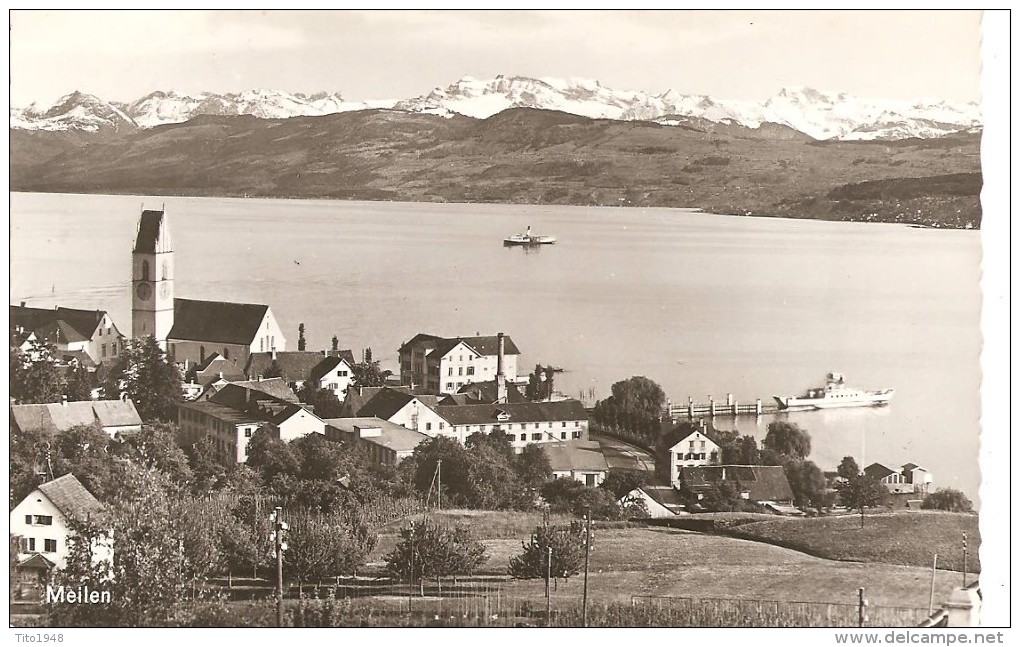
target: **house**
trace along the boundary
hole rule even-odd
[[[924,491],[931,482],[930,476],[926,471],[914,464],[908,463],[899,470],[895,470],[877,462],[864,468],[864,474],[868,477],[878,481],[883,484],[889,493],[894,495],[911,494]],[[918,484],[907,479],[918,479]]]
[[[380,465],[394,466],[412,455],[416,447],[429,437],[423,434],[375,417],[325,419],[326,427],[326,436],[328,440],[351,442],[365,450],[371,462]]]
[[[694,467],[721,463],[721,450],[713,429],[709,429],[707,425],[702,420],[700,428],[687,430],[687,426],[676,428],[686,430],[668,450],[669,462],[670,483],[676,486],[680,484],[680,470],[686,467]]]
[[[449,424],[437,411],[439,396],[423,394],[413,394],[405,390],[383,387],[366,403],[358,409],[357,417],[375,417],[433,437],[444,432],[449,433]]]
[[[639,500],[643,502],[650,518],[656,519],[661,518],[668,518],[678,515],[689,514],[685,509],[685,505],[678,491],[673,486],[653,485],[644,485],[633,490],[622,497],[619,502],[622,507]]]
[[[218,391],[207,398],[178,404],[178,425],[181,431],[182,442],[188,444],[210,440],[220,460],[226,464],[246,462],[250,439],[258,429],[265,428],[277,438],[288,441],[313,433],[325,434],[325,423],[302,405],[270,394],[249,385],[231,383],[225,385]]]
[[[784,470],[783,466],[739,465],[705,465],[707,466],[683,467],[680,471],[680,483],[700,500],[706,492],[721,483],[728,481],[738,483],[741,498],[757,503],[792,504],[793,494]]]
[[[491,404],[500,400],[498,379],[466,384],[459,389],[456,395],[466,395],[464,402],[482,403]],[[506,383],[506,402],[511,403],[526,402],[527,398],[522,394],[517,386],[511,383]]]
[[[129,400],[105,400],[65,401],[60,403],[12,405],[10,409],[11,428],[17,432],[29,434],[49,434],[61,432],[76,426],[98,425],[112,437],[122,434],[136,432],[142,428],[142,421],[133,403]]]
[[[100,502],[71,474],[67,474],[40,485],[14,507],[10,514],[10,534],[19,538],[19,565],[31,569],[45,568],[45,563],[49,562],[55,568],[64,568],[69,552],[68,540],[72,523],[85,521],[103,508]],[[112,548],[107,546],[93,548],[95,559],[112,559]],[[36,555],[43,557],[45,561],[28,562]]]
[[[27,350],[32,340],[53,344],[57,350],[57,358],[66,355],[72,357],[77,353],[86,354],[94,365],[116,358],[124,349],[124,338],[106,311],[76,309],[57,307],[50,309],[28,307],[22,302],[20,306],[11,305],[9,309],[9,322],[12,345]]]
[[[227,381],[226,379],[218,379],[207,385],[196,399],[201,400],[208,400],[228,384],[234,384],[241,387],[253,389],[282,400],[297,404],[301,403],[296,394],[282,378],[265,378],[260,380]]]
[[[518,378],[517,365],[520,351],[509,337],[500,332],[497,336],[483,336],[444,338],[427,334],[418,334],[399,348],[400,376],[402,384],[414,386],[424,386],[433,391],[443,393],[456,393],[466,384],[494,380],[501,371],[509,382],[516,382]]]
[[[195,366],[195,381],[204,388],[212,383],[222,379],[227,382],[245,381],[247,377],[243,371],[233,362],[224,358],[217,353],[213,353],[201,364]]]
[[[932,475],[928,470],[913,463],[903,464],[901,473],[905,476],[906,482],[912,485],[914,493],[923,494],[927,494],[931,488],[933,481]]]
[[[243,371],[249,380],[254,380],[263,376],[269,376],[272,371],[274,364],[278,375],[273,376],[282,378],[296,390],[300,390],[311,377],[314,370],[317,366],[327,360],[322,352],[302,351],[271,351],[252,353],[249,357]]]
[[[188,367],[192,364],[204,364],[208,356],[215,353],[240,367],[245,366],[251,352],[286,351],[286,339],[268,305],[175,298],[175,274],[174,247],[170,232],[168,217],[163,210],[143,210],[139,220],[132,256],[132,338],[151,336],[166,350],[169,358]]]
[[[515,451],[519,452],[530,443],[555,443],[588,439],[588,415],[581,402],[573,399],[555,401],[450,405],[441,404],[435,407],[435,413],[447,424],[438,431],[448,437],[456,438],[463,444],[472,433],[490,433],[497,430],[508,434]],[[428,434],[429,430],[418,429]]]
[[[356,364],[353,354],[350,350],[346,350],[323,358],[312,368],[309,378],[319,390],[324,389],[333,392],[341,403],[345,401],[348,389],[354,380],[354,372],[353,368]]]
[[[596,487],[604,481],[609,469],[608,465],[599,443],[595,441],[572,441],[542,444],[542,448],[549,460],[554,479],[567,478],[576,480],[590,487]]]

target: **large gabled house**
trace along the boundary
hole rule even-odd
[[[680,427],[674,433],[677,439],[668,451],[670,483],[677,487],[680,482],[680,470],[686,467],[693,467],[717,464],[721,463],[721,449],[714,430],[702,421],[699,427],[691,428],[686,425]]]
[[[23,566],[34,556],[45,557],[45,563],[35,559],[35,567],[45,567],[47,561],[55,568],[64,568],[69,552],[67,538],[73,531],[73,522],[84,522],[103,508],[100,503],[71,473],[41,484],[13,508],[10,513],[10,534],[19,539],[19,566]],[[94,546],[94,558],[112,559],[112,546]],[[34,568],[30,562],[27,567]]]
[[[400,372],[401,384],[413,386],[422,386],[433,391],[443,393],[456,393],[468,383],[494,381],[500,368],[508,381],[515,382],[518,378],[518,359],[520,352],[510,337],[504,335],[445,338],[423,333],[415,336],[399,348]]]
[[[249,357],[244,371],[249,380],[253,380],[263,376],[268,376],[273,372],[279,373],[273,377],[281,377],[295,389],[300,390],[311,377],[315,368],[328,359],[322,352],[306,351],[271,351],[252,353]]]
[[[331,391],[342,404],[346,400],[348,389],[354,382],[354,368],[356,364],[353,354],[350,350],[343,350],[323,358],[312,368],[309,379],[317,389],[323,389]]]
[[[255,385],[227,384],[206,399],[178,404],[178,421],[182,443],[187,444],[210,441],[219,459],[225,464],[242,463],[247,460],[249,441],[256,431],[263,427],[280,440],[288,441],[313,433],[325,434],[326,424],[303,405],[268,393],[255,387],[261,383],[256,381]]]
[[[924,494],[928,492],[932,483],[931,473],[914,463],[907,463],[898,470],[876,462],[865,467],[863,471],[866,476],[882,483],[889,493],[894,495],[911,494]]]
[[[568,441],[588,439],[588,417],[583,405],[577,400],[568,399],[556,401],[450,405],[441,404],[435,407],[435,413],[447,424],[439,431],[441,435],[457,439],[463,444],[472,433],[489,433],[500,430],[509,436],[513,447],[518,452],[528,445],[535,443],[557,443]]]
[[[73,357],[77,352],[85,355],[95,364],[114,359],[124,350],[124,338],[106,311],[77,309],[57,307],[51,309],[28,307],[22,302],[20,306],[10,305],[9,310],[9,320],[11,345],[27,351],[32,341],[52,344],[56,347],[58,357],[66,356]]]

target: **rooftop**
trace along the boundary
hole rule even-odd
[[[24,433],[40,432],[55,433],[81,425],[87,426],[98,422],[103,427],[141,426],[142,422],[133,403],[129,400],[92,400],[61,403],[13,405],[10,408],[12,423]]]
[[[564,443],[548,443],[540,445],[547,455],[551,467],[554,472],[558,472],[578,470],[583,471],[607,471],[609,468],[599,443],[594,441],[573,441]]]
[[[371,436],[360,439],[365,442],[369,442],[399,452],[411,451],[429,437],[424,434],[414,431],[376,417],[359,417],[355,418],[344,418],[328,419],[323,421],[328,425],[342,431],[347,434],[354,434],[356,431],[355,427],[368,428],[378,428],[382,431],[379,436]]]
[[[559,401],[537,402],[523,402],[500,404],[473,404],[437,406],[434,411],[452,425],[491,424],[499,422],[514,423],[576,421],[587,420],[587,413],[580,401],[568,399]]]
[[[251,353],[244,371],[247,376],[253,379],[260,375],[265,375],[269,373],[274,360],[279,370],[279,376],[288,382],[302,382],[310,379],[313,371],[317,366],[327,360],[321,352],[303,351],[277,351],[274,356],[274,352],[265,352]]]
[[[74,475],[70,473],[38,486],[39,490],[67,517],[82,521],[86,520],[91,513],[99,510],[103,507],[98,500],[80,483]]]
[[[174,302],[174,324],[167,338],[173,340],[198,341],[244,345],[250,344],[257,334],[262,321],[269,310],[268,305],[192,300],[176,298]]]

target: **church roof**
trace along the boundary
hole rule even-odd
[[[167,219],[163,211],[149,210],[144,210],[140,218],[134,248],[134,253],[151,253],[172,251],[172,244],[169,234]]]
[[[174,324],[167,339],[175,340],[246,345],[253,341],[264,318],[270,307],[266,305],[193,300],[177,298],[174,301]]]

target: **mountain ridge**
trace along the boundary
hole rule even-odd
[[[160,89],[128,103],[110,102],[82,92],[71,92],[50,106],[31,105],[10,110],[10,128],[20,130],[119,132],[184,122],[201,115],[250,115],[265,119],[319,116],[370,109],[384,108],[449,117],[457,114],[483,120],[507,109],[525,107],[559,111],[586,117],[627,121],[652,121],[671,126],[670,116],[755,128],[767,123],[789,127],[818,140],[853,140],[929,138],[980,128],[980,110],[974,102],[954,103],[932,99],[892,100],[859,98],[844,92],[833,93],[800,86],[784,87],[763,102],[718,99],[705,95],[681,93],[671,89],[657,94],[638,90],[615,90],[591,79],[513,76],[499,75],[491,79],[462,78],[444,88],[439,86],[417,97],[395,100],[349,101],[339,92],[291,93],[261,88],[234,93],[200,93],[189,95]]]

